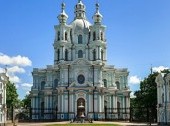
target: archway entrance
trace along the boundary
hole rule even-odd
[[[77,101],[77,117],[82,117],[84,115],[85,117],[85,100],[83,98],[79,98]]]

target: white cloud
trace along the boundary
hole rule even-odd
[[[28,91],[27,90],[26,95],[29,95],[30,93],[30,91]]]
[[[131,76],[129,79],[129,83],[132,84],[139,84],[141,80],[139,77],[135,76]]]
[[[134,92],[131,92],[130,94],[130,98],[136,98],[136,95],[135,97]]]
[[[1,53],[0,54],[0,64],[3,65],[9,65],[24,66],[31,66],[32,64],[31,60],[27,57],[23,56],[20,55],[11,57],[5,54]]]
[[[153,72],[160,72],[164,70],[165,69],[169,69],[169,68],[164,66],[160,66],[158,67],[154,67],[152,68]]]
[[[18,73],[25,73],[25,70],[24,69],[17,66],[14,66],[7,69],[8,74],[9,73],[13,73],[11,74]]]
[[[18,76],[12,75],[8,75],[9,77],[9,79],[11,82],[17,84],[15,83],[20,83],[21,81],[21,80]]]
[[[22,85],[21,83],[21,88],[25,90],[30,90],[33,85],[34,84],[28,83],[23,83]]]
[[[17,85],[16,83],[15,85],[18,90],[19,86],[18,83]]]
[[[9,78],[9,79],[11,82],[17,84],[15,83],[20,83],[21,81],[19,77],[15,75],[16,72],[20,73],[18,72],[23,73],[25,70],[22,68],[20,68],[17,66],[14,67],[8,68],[7,75]],[[5,71],[5,69],[0,67],[0,73],[4,73]]]

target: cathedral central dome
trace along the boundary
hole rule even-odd
[[[89,29],[89,26],[92,24],[85,19],[76,19],[72,22],[71,22],[70,26],[71,25],[73,30],[80,30]]]

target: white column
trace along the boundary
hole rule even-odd
[[[63,45],[63,60],[65,60],[65,47]]]
[[[89,102],[88,100],[89,104],[89,112],[92,112],[92,105],[93,107],[92,101],[92,97],[91,99],[92,95],[90,93],[89,96]]]
[[[52,96],[50,94],[49,99],[49,108],[52,108]]]
[[[45,99],[45,103],[44,106],[45,104],[44,108],[48,108],[48,96],[46,94]]]
[[[101,106],[102,108],[101,99],[101,95],[98,95],[98,102],[99,106],[98,104],[99,108],[99,112],[102,112]]]
[[[71,112],[75,111],[73,109],[74,106],[73,101],[73,94],[71,94],[70,101],[71,101],[70,104],[71,110],[70,108]]]
[[[109,103],[109,108],[112,108],[111,106],[112,102],[111,99],[111,94],[109,97],[110,105]],[[111,113],[111,109],[110,110]]]
[[[58,111],[61,112],[61,106],[60,108],[61,104],[60,106],[61,103],[60,96],[61,98],[60,94],[57,95],[58,99],[57,105],[58,107]]]
[[[88,47],[86,47],[86,51],[85,58],[88,59]]]
[[[61,109],[62,111],[60,112],[64,112],[64,94],[62,94],[61,97]]]
[[[102,80],[102,71],[103,70],[99,69],[99,74],[100,72],[99,76],[99,80],[100,86],[102,86],[102,82],[101,84]]]
[[[94,82],[97,83],[98,77],[98,72],[97,74],[98,70],[94,68]]]
[[[35,97],[31,98],[31,107],[34,108],[35,108],[34,103],[34,98]]]
[[[55,48],[54,55],[54,60],[57,60],[57,50]]]
[[[99,56],[98,56],[101,61],[101,48],[102,47],[98,46],[98,52]]]
[[[105,48],[104,53],[104,60],[107,60],[107,52]]]
[[[39,100],[37,96],[36,99],[36,108],[39,108],[39,104],[38,100]]]
[[[100,59],[99,58],[99,46],[97,46],[96,51],[96,60]]]
[[[71,60],[71,57],[72,53],[70,48],[68,51],[68,60]]]
[[[115,108],[117,108],[117,96],[113,96],[115,97],[115,103],[114,101],[115,105]],[[117,112],[117,109],[115,109],[115,112]]]
[[[76,57],[76,55],[75,48],[73,48],[73,57],[72,55],[73,59],[73,61]]]
[[[102,93],[101,98],[101,112],[104,112],[104,95]]]
[[[62,47],[60,47],[60,56],[59,58],[61,61],[62,57]]]

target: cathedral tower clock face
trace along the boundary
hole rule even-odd
[[[84,75],[79,75],[77,78],[77,80],[79,84],[83,84],[85,82],[85,78]]]

